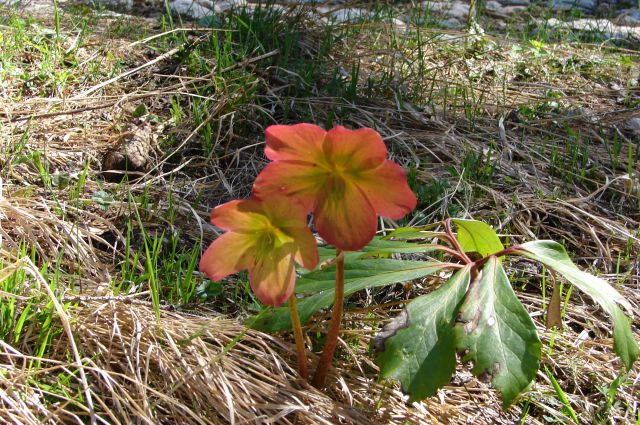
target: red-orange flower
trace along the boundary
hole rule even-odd
[[[201,259],[199,267],[211,280],[218,280],[244,269],[248,269],[251,287],[259,300],[264,304],[276,306],[280,305],[289,298],[293,291],[296,277],[294,261],[311,271],[318,264],[318,253],[315,239],[307,226],[307,213],[302,206],[289,198],[271,197],[267,199],[235,200],[214,208],[211,215],[211,222],[218,227],[228,231],[216,239],[208,248]]]
[[[405,174],[400,166],[387,159],[387,149],[379,134],[370,128],[351,130],[338,126],[327,132],[320,127],[310,124],[299,124],[291,126],[275,125],[266,129],[266,155],[271,161],[257,178],[254,185],[254,195],[262,200],[281,194],[297,198],[308,211],[314,211],[315,226],[319,234],[329,243],[343,250],[357,250],[366,245],[373,237],[377,229],[377,214],[398,220],[416,207],[416,198],[407,183]]]

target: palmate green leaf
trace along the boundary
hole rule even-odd
[[[448,263],[381,259],[356,259],[347,257],[345,261],[345,298],[363,289],[385,286],[390,284],[412,280],[435,274],[450,266]],[[296,286],[296,294],[307,294],[307,297],[297,299],[298,312],[302,323],[308,321],[312,314],[323,308],[331,306],[333,302],[335,281],[335,264],[325,269],[319,269],[302,276]],[[253,328],[268,332],[275,332],[290,329],[291,325],[288,307],[280,307],[263,313],[252,325]],[[250,323],[256,318],[249,318],[246,322]]]
[[[541,344],[534,324],[528,313],[517,298],[501,264],[496,257],[492,255],[472,284],[460,308],[458,319],[454,328],[457,350],[464,353],[462,361],[473,361],[474,365],[472,372],[477,376],[490,378],[493,386],[502,393],[503,407],[508,407],[520,393],[528,387],[535,377],[541,359]]]
[[[454,335],[452,325],[455,319],[456,310],[466,291],[470,280],[470,267],[465,267],[454,274],[452,278],[438,289],[429,294],[416,298],[409,303],[404,311],[383,329],[376,338],[377,361],[380,366],[382,376],[399,380],[405,393],[410,395],[410,402],[423,399],[436,394],[437,390],[448,383],[456,369],[456,353]]]
[[[466,253],[473,252],[477,252],[482,258],[496,253],[505,249],[496,233],[489,225],[481,221],[457,219],[451,220],[456,226],[458,240],[463,249]]]
[[[556,242],[548,240],[541,240],[524,243],[516,248],[516,252],[526,257],[539,262],[561,274],[571,283],[587,294],[603,307],[606,312],[611,315],[613,322],[614,350],[622,360],[626,368],[630,369],[640,353],[638,346],[631,329],[629,320],[617,304],[621,305],[631,314],[631,305],[623,296],[604,280],[578,269],[568,256],[563,246]]]

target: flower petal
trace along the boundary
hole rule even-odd
[[[287,125],[276,125],[270,126],[265,130],[266,138],[266,142],[265,155],[271,160],[282,160],[305,161],[312,162],[318,160],[322,157],[322,144],[326,135],[326,131],[320,127],[313,124],[304,123],[289,126]]]
[[[387,160],[380,167],[358,174],[353,181],[364,194],[372,206],[377,214],[394,219],[399,219],[403,217],[415,208],[417,203],[416,197],[407,184],[406,176],[402,168],[398,165],[391,161]]]
[[[211,280],[216,281],[251,266],[255,255],[255,247],[254,249],[255,238],[250,234],[241,234],[229,232],[220,236],[207,248],[200,261],[199,266],[199,270],[205,273]]]
[[[253,196],[260,199],[267,199],[274,196],[288,196],[295,197],[302,205],[306,213],[313,209],[318,193],[322,188],[326,179],[326,172],[319,167],[311,167],[307,165],[285,161],[277,161],[269,164],[265,167],[255,180],[253,188]]]
[[[211,222],[216,226],[223,229],[228,230],[245,232],[254,230],[263,227],[268,221],[264,213],[262,204],[258,201],[254,200],[234,200],[218,206],[213,209],[211,215]]]
[[[358,250],[368,244],[374,236],[377,229],[377,218],[373,208],[362,193],[355,185],[343,181],[329,186],[317,206],[315,213],[315,224],[319,234],[329,243],[343,250],[352,251]]]
[[[296,245],[295,258],[296,262],[301,265],[306,269],[310,271],[316,268],[319,261],[319,257],[316,240],[309,228],[305,227],[306,228],[292,228],[288,230],[293,237]]]
[[[283,247],[280,249],[273,250],[260,256],[257,262],[249,271],[249,278],[251,287],[257,298],[263,303],[267,305],[278,306],[285,302],[291,295],[294,289],[296,276],[293,256],[290,251],[293,247]]]
[[[381,137],[375,130],[368,128],[364,128],[355,130],[351,130],[341,126],[336,126],[327,133],[326,141],[323,146],[325,154],[329,160],[337,166],[346,168],[349,171],[357,171],[370,169],[378,166],[383,163],[387,156],[387,149]]]
[[[265,213],[269,218],[272,224],[294,239],[294,244],[293,250],[295,254],[295,261],[304,266],[308,270],[313,270],[319,261],[317,245],[315,238],[307,226],[307,212],[300,203],[295,198],[269,197],[262,201]]]
[[[301,202],[295,198],[284,196],[270,196],[260,200],[264,213],[274,226],[282,229],[293,228],[307,228],[307,220],[308,212],[304,207]]]

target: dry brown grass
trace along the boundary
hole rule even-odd
[[[262,126],[280,119],[284,107],[325,124],[333,108],[342,112],[347,125],[375,127],[385,137],[397,161],[418,165],[418,184],[429,185],[436,179],[451,183],[413,222],[440,220],[452,211],[488,221],[513,242],[539,237],[563,240],[579,263],[615,283],[633,304],[635,318],[640,317],[640,268],[637,260],[640,198],[637,169],[629,177],[625,154],[613,165],[605,141],[615,136],[636,147],[623,125],[639,111],[619,103],[621,85],[638,75],[638,62],[628,68],[615,66],[615,50],[592,45],[548,47],[547,61],[538,61],[535,51],[523,49],[516,58],[509,56],[515,41],[494,39],[472,52],[464,47],[462,34],[450,32],[447,40],[426,29],[419,45],[387,25],[376,23],[373,31],[356,31],[326,59],[331,64],[315,90],[329,82],[334,66],[347,76],[355,59],[360,61],[362,79],[388,74],[388,83],[377,85],[370,96],[349,100],[322,95],[298,98],[285,94],[301,83],[296,75],[279,73],[263,63],[279,52],[256,55],[232,68],[254,73],[259,100],[234,109],[238,94],[223,84],[206,93],[213,106],[204,121],[215,123],[217,154],[206,156],[198,146],[199,134],[189,112],[180,124],[169,121],[169,96],[179,96],[184,105],[210,83],[211,75],[188,75],[172,52],[163,56],[130,41],[110,37],[114,17],[98,19],[79,59],[88,61],[107,50],[112,57],[93,80],[76,79],[64,92],[21,94],[20,80],[8,81],[0,98],[2,186],[0,205],[3,269],[0,280],[7,282],[19,266],[21,246],[26,243],[39,267],[46,265],[60,272],[51,288],[66,307],[64,314],[56,314],[45,284],[52,281],[51,271],[30,269],[19,287],[0,294],[3,303],[11,304],[14,321],[29,309],[53,318],[49,325],[30,319],[22,333],[9,333],[0,350],[0,421],[19,424],[62,423],[95,423],[356,423],[514,423],[528,407],[527,423],[545,423],[545,416],[565,417],[544,370],[526,397],[529,402],[501,412],[498,395],[461,366],[453,382],[433,398],[408,406],[395,383],[377,381],[377,367],[371,359],[370,342],[382,323],[395,315],[408,294],[395,287],[357,297],[347,317],[330,389],[324,395],[299,380],[292,366],[295,352],[288,335],[265,335],[238,324],[249,311],[227,292],[215,302],[188,306],[163,305],[156,321],[147,285],[114,296],[112,284],[124,262],[125,224],[137,210],[147,232],[179,234],[181,243],[188,246],[215,238],[216,231],[207,221],[209,207],[228,199],[245,196],[262,164]],[[618,376],[621,366],[612,351],[609,320],[591,301],[574,293],[566,309],[565,329],[557,334],[545,329],[540,270],[524,262],[510,267],[517,278],[523,270],[534,275],[530,280],[513,279],[523,287],[518,294],[533,316],[546,347],[554,344],[542,362],[552,370],[582,420],[635,421],[640,376],[636,365],[608,408],[601,387]],[[103,180],[102,157],[143,126],[152,144],[150,164],[129,183],[115,183]],[[571,144],[588,148],[589,172],[582,178],[552,162],[553,156]],[[490,144],[495,172],[489,182],[460,177],[469,151],[486,160]],[[16,156],[38,152],[51,175],[71,176],[67,189],[46,182],[34,161],[18,161]],[[323,32],[314,21],[304,21],[308,32],[301,44],[306,56],[315,57]],[[537,106],[549,100],[549,91],[563,94],[557,107],[525,117],[519,106]],[[162,125],[142,126],[132,115],[141,103],[164,120]],[[115,196],[107,212],[91,201],[92,194],[103,188]],[[306,327],[311,336],[326,329],[326,318],[320,314]],[[71,195],[86,163],[89,175],[81,193]],[[431,289],[433,281],[415,282],[413,296]],[[189,30],[192,43],[203,42],[207,31]],[[146,193],[150,201],[146,208],[128,199]],[[38,353],[44,331],[53,335],[44,353]],[[625,97],[640,99],[638,87],[626,88]],[[25,146],[19,154],[12,150],[26,133]],[[82,368],[70,353],[77,345]],[[69,322],[73,339],[62,327]],[[162,146],[161,139],[178,141]]]

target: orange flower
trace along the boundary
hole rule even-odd
[[[259,300],[264,304],[278,306],[288,299],[294,289],[296,275],[294,261],[311,271],[318,264],[318,254],[315,239],[307,226],[307,213],[301,205],[291,199],[280,197],[271,197],[267,199],[235,200],[214,208],[211,215],[211,222],[218,227],[228,231],[216,239],[208,248],[201,259],[199,267],[211,280],[218,280],[244,269],[248,269],[251,287]]]
[[[327,132],[314,124],[299,124],[291,126],[276,125],[266,128],[266,155],[271,161],[257,178],[254,185],[254,196],[261,199],[268,199],[277,195],[293,196],[302,203],[307,212],[314,211],[315,226],[319,234],[329,243],[343,250],[358,250],[371,241],[377,229],[377,214],[398,220],[416,207],[416,198],[407,183],[405,174],[400,166],[387,159],[387,149],[379,134],[370,128],[351,130],[338,126]]]

